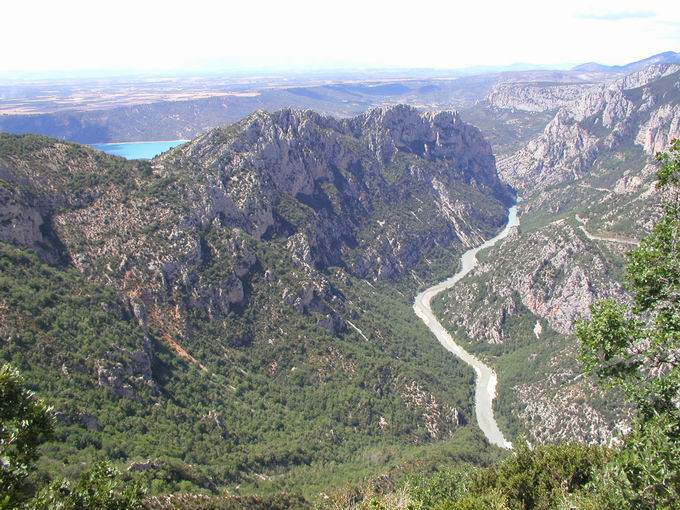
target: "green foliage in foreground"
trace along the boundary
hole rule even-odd
[[[630,254],[626,275],[628,289],[633,298],[632,308],[612,300],[599,301],[593,308],[591,321],[579,323],[577,334],[582,344],[581,358],[587,373],[593,373],[606,384],[620,386],[638,409],[634,431],[626,439],[623,449],[601,476],[602,498],[634,508],[680,508],[680,410],[677,405],[680,394],[680,266],[680,141],[675,140],[668,153],[658,156],[663,165],[658,174],[660,187],[666,194],[665,212],[649,236]]]
[[[122,486],[119,477],[120,473],[108,463],[101,463],[82,475],[78,483],[74,484],[66,480],[58,480],[45,487],[35,497],[30,498],[31,487],[24,481],[35,468],[34,463],[39,455],[38,447],[53,433],[54,419],[52,409],[25,388],[23,380],[17,371],[7,364],[0,367],[0,509],[24,508],[28,510],[77,510],[81,509],[104,510],[134,510],[141,507],[143,491],[140,485],[133,483]]]
[[[353,499],[342,493],[335,495],[328,508],[394,509],[401,508],[411,510],[439,509],[443,510],[504,509],[547,509],[557,508],[574,497],[578,490],[593,480],[596,472],[603,467],[611,454],[610,450],[573,443],[562,445],[548,445],[530,449],[524,444],[519,444],[514,454],[494,466],[483,468],[466,465],[460,465],[444,469],[432,476],[421,476],[408,478],[399,489],[376,495],[375,487],[370,484],[358,498],[355,493]]]
[[[141,486],[135,483],[123,485],[120,479],[118,470],[107,463],[100,463],[90,471],[82,475],[77,484],[66,480],[55,481],[41,491],[26,506],[27,510],[78,510],[82,509],[103,510],[134,510],[142,508],[142,499],[144,492]]]
[[[34,467],[34,463],[38,456],[38,445],[53,431],[53,418],[50,408],[41,400],[37,398],[23,386],[23,381],[17,371],[7,365],[0,367],[0,509],[11,508],[15,500],[20,497],[23,482]]]

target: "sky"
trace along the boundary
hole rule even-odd
[[[60,0],[10,0],[2,3],[3,26],[0,32],[0,74],[90,72],[147,72],[232,70],[378,68],[433,68],[446,69],[519,63],[548,64],[575,64],[592,61],[608,64],[622,64],[667,50],[680,51],[680,13],[675,0],[497,0],[436,1],[432,0],[344,0],[332,2],[321,0],[241,0],[235,1],[177,0]]]

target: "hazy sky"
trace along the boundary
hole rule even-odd
[[[225,66],[297,68],[362,67],[422,67],[453,68],[480,65],[504,65],[517,62],[542,64],[579,63],[592,60],[608,64],[624,63],[667,50],[680,51],[680,11],[676,0],[498,0],[435,1],[431,0],[344,0],[333,2],[318,0],[241,0],[237,1],[173,0],[62,1],[8,0],[2,6],[3,27],[0,31],[0,73],[81,70],[125,70],[138,71],[189,70]]]

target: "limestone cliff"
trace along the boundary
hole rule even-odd
[[[500,109],[513,109],[531,112],[542,112],[570,106],[578,100],[584,92],[596,87],[598,85],[591,83],[558,83],[530,82],[526,83],[518,82],[499,82],[493,89],[486,99],[492,107]]]
[[[588,317],[590,307],[598,298],[628,299],[621,285],[625,255],[650,229],[660,214],[661,197],[655,185],[656,167],[654,155],[680,134],[680,65],[656,65],[587,91],[560,109],[539,136],[499,163],[500,173],[522,193],[520,228],[503,243],[490,251],[471,277],[443,296],[438,308],[449,328],[467,341],[499,370],[501,415],[538,442],[572,439],[608,444],[626,429],[627,411],[584,376],[574,357],[579,349],[573,332],[577,321]]]
[[[617,408],[616,398],[607,403],[601,389],[591,380],[585,377],[575,360],[577,345],[573,336],[576,321],[589,317],[589,308],[598,298],[626,299],[616,267],[619,253],[616,243],[605,243],[589,239],[575,221],[558,220],[534,231],[515,231],[501,244],[491,250],[473,273],[441,298],[436,307],[444,325],[489,361],[499,371],[500,385],[498,405],[504,418],[519,425],[513,431],[523,431],[531,442],[554,442],[575,440],[606,445],[616,440],[628,427],[626,407]]]
[[[586,93],[569,105],[560,109],[541,135],[530,142],[522,149],[499,162],[499,170],[506,181],[525,193],[581,178],[590,171],[597,159],[605,156],[608,151],[620,149],[638,143],[650,155],[679,135],[677,103],[680,96],[680,65],[669,64],[652,66]]]
[[[504,322],[523,308],[542,320],[552,329],[564,335],[573,333],[576,320],[588,317],[590,306],[598,299],[606,297],[623,297],[623,291],[608,270],[608,259],[585,236],[577,227],[563,220],[558,221],[535,232],[522,235],[516,232],[502,244],[502,257],[491,258],[474,270],[473,278],[462,283],[446,302],[458,311],[451,315],[452,324],[463,329],[467,337],[475,341],[499,344],[508,341],[507,333],[504,329]]]

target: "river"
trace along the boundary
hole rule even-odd
[[[496,422],[493,412],[493,402],[496,392],[497,376],[495,371],[457,344],[435,317],[430,306],[433,298],[440,293],[453,287],[473,269],[478,263],[476,256],[479,251],[492,246],[507,236],[512,228],[519,225],[516,206],[509,208],[508,221],[504,229],[497,235],[475,248],[466,251],[461,258],[461,269],[451,277],[425,290],[417,295],[413,307],[415,312],[423,321],[436,337],[442,346],[473,368],[476,374],[475,405],[475,411],[478,424],[490,443],[509,450],[513,445],[505,439]]]

